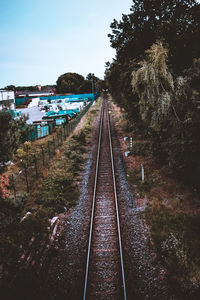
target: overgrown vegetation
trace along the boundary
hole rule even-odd
[[[44,175],[43,181],[39,180],[32,195],[26,194],[16,197],[16,200],[12,198],[8,198],[6,192],[0,199],[0,267],[0,286],[1,294],[4,299],[13,299],[13,297],[27,297],[29,290],[33,291],[33,300],[39,292],[40,294],[40,281],[37,272],[33,268],[24,269],[24,265],[20,262],[20,257],[27,251],[34,253],[40,252],[46,241],[48,241],[50,232],[50,218],[62,212],[66,212],[77,203],[79,195],[79,189],[77,184],[81,179],[81,173],[86,156],[86,148],[88,144],[92,124],[99,110],[100,101],[88,111],[83,128],[78,130],[78,132],[65,141],[59,152],[53,159],[49,168],[48,174]],[[23,153],[18,153],[18,155],[22,154],[27,153],[29,159],[32,151],[29,143],[25,143]],[[22,290],[24,279],[29,289],[23,288]]]
[[[26,117],[21,117],[18,119],[14,119],[10,112],[5,111],[7,110],[3,110],[1,111],[0,112],[0,164],[0,173],[4,172],[5,163],[10,160],[11,160],[13,155],[16,151],[20,145],[22,143],[26,140],[30,132],[30,128],[26,126]]]
[[[90,73],[86,76],[86,80],[82,75],[76,73],[72,73],[68,72],[59,76],[56,83],[56,89],[57,93],[72,93],[76,94],[81,93],[90,93],[99,92],[102,90],[104,83],[103,79],[102,81],[92,73]]]
[[[109,34],[111,45],[116,51],[116,56],[112,63],[106,63],[106,82],[114,102],[122,109],[127,121],[125,130],[126,134],[134,135],[133,154],[135,158],[134,169],[129,172],[129,180],[136,190],[136,196],[148,199],[148,209],[145,215],[147,221],[150,226],[152,236],[151,243],[167,272],[169,281],[179,299],[183,299],[185,295],[181,291],[185,283],[195,283],[200,284],[199,243],[200,217],[199,213],[200,167],[199,157],[200,147],[199,131],[200,123],[200,102],[200,36],[199,32],[200,24],[200,3],[194,0],[133,0],[133,5],[129,15],[122,15],[122,21],[114,20],[111,25],[112,34]],[[145,162],[145,181],[141,182],[141,162]],[[190,191],[188,196],[183,195],[186,187]],[[158,173],[161,169],[165,170],[165,175]],[[176,179],[180,180],[178,185]]]
[[[83,128],[77,134],[73,135],[71,139],[64,144],[61,150],[61,154],[51,163],[50,167],[50,171],[47,178],[44,181],[37,197],[36,203],[48,209],[51,214],[59,213],[65,211],[76,204],[78,199],[79,195],[78,189],[75,183],[75,180],[80,173],[84,161],[83,154],[85,152],[86,140],[86,135]]]
[[[171,174],[166,166],[161,168],[153,158],[153,153],[149,143],[149,135],[145,137],[138,133],[138,131],[128,126],[129,121],[122,116],[118,122],[123,124],[122,129],[124,136],[134,136],[133,148],[129,157],[127,167],[128,169],[127,178],[133,189],[137,205],[141,208],[141,215],[149,226],[151,235],[149,241],[150,245],[154,250],[166,273],[167,279],[173,293],[180,299],[199,299],[200,269],[200,257],[199,253],[200,247],[199,237],[200,223],[200,209],[199,211],[200,198],[198,192],[190,189],[179,180]],[[144,163],[144,181],[142,181],[141,174],[141,163]],[[129,139],[126,143],[129,149]]]
[[[147,51],[148,56],[146,61],[142,62],[140,68],[132,73],[132,84],[133,92],[137,94],[140,100],[139,101],[140,116],[146,129],[148,127],[148,134],[152,144],[152,150],[155,156],[160,162],[165,163],[178,175],[187,182],[199,187],[200,165],[198,158],[200,147],[200,142],[197,137],[200,124],[198,103],[200,95],[199,91],[194,89],[195,84],[200,83],[200,77],[197,79],[197,72],[193,76],[195,70],[200,68],[200,59],[196,59],[190,69],[184,72],[191,75],[180,76],[174,79],[172,75],[168,70],[167,65],[167,51],[159,41]]]
[[[178,295],[182,294],[180,282],[187,281],[189,280],[190,284],[197,284],[200,280],[200,243],[199,236],[200,220],[199,216],[194,215],[192,216],[181,213],[177,213],[161,205],[154,207],[149,207],[146,213],[146,219],[151,224],[153,245],[156,249],[157,256],[167,270],[167,278],[173,288],[175,293]]]
[[[115,102],[126,111],[127,117],[140,131],[144,136],[148,136],[152,144],[152,151],[159,162],[167,165],[186,182],[199,187],[200,164],[198,158],[200,147],[198,132],[199,125],[200,71],[200,62],[199,58],[200,48],[199,22],[200,12],[200,4],[195,1],[175,0],[171,1],[155,0],[151,1],[145,0],[134,0],[130,15],[124,15],[119,23],[115,19],[111,25],[112,34],[109,34],[111,45],[116,51],[116,57],[111,64],[107,62],[106,77],[106,82]]]

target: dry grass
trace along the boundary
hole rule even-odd
[[[200,283],[200,258],[199,254],[200,248],[199,236],[200,222],[200,197],[191,189],[187,188],[176,178],[171,175],[167,167],[161,167],[157,164],[148,151],[142,155],[131,155],[125,158],[124,153],[129,147],[129,141],[124,141],[123,136],[132,136],[135,143],[144,143],[140,136],[133,132],[126,131],[126,121],[117,106],[113,105],[114,114],[118,127],[118,135],[127,171],[129,181],[133,189],[137,206],[140,207],[146,207],[146,212],[144,216],[144,224],[148,224],[151,231],[151,244],[161,262],[166,269],[171,287],[174,288],[175,282],[181,283],[191,281]],[[141,182],[141,163],[144,163],[145,169],[145,181]],[[172,276],[175,268],[177,273]]]
[[[100,104],[99,100],[95,105],[91,107],[76,128],[73,133],[70,134],[59,149],[58,148],[56,154],[50,162],[47,168],[42,168],[42,174],[38,181],[35,184],[35,188],[31,192],[29,204],[34,206],[36,200],[38,196],[38,192],[44,188],[43,183],[49,178],[61,178],[61,177],[65,178],[67,173],[72,180],[74,184],[78,187],[81,179],[82,168],[81,166],[86,158],[84,147],[86,146],[89,139],[90,133],[92,126],[94,120],[99,110]],[[80,135],[82,132],[84,136],[84,141],[82,141]]]

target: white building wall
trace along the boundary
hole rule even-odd
[[[5,107],[6,107],[10,106],[10,110],[11,109],[15,110],[15,98],[14,91],[12,91],[0,90],[0,110],[1,110]]]

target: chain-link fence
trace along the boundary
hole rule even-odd
[[[11,194],[15,199],[19,195],[25,192],[29,193],[35,185],[36,180],[40,177],[45,167],[48,167],[49,162],[55,154],[57,149],[61,146],[66,139],[73,131],[80,121],[81,119],[89,109],[93,102],[90,102],[76,117],[76,118],[71,120],[68,124],[62,127],[57,128],[55,133],[52,138],[48,140],[46,145],[40,146],[40,149],[34,154],[24,160],[20,160],[20,170],[18,174],[12,174],[10,177],[10,186]]]

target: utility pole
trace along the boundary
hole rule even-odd
[[[94,93],[94,78],[91,79],[92,83],[92,93]]]

